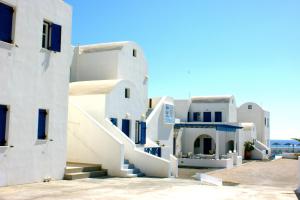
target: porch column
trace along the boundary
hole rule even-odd
[[[215,158],[217,160],[219,160],[219,132],[220,131],[216,130],[216,134],[215,141],[216,145]]]
[[[237,152],[237,130],[235,130],[234,135],[234,148],[233,152]]]

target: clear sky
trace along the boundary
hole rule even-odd
[[[234,94],[239,105],[248,101],[255,101],[271,112],[271,139],[282,139],[294,137],[300,137],[300,21],[300,0],[225,0],[105,0],[66,0],[73,8],[73,44],[85,44],[128,40],[137,42],[144,50],[149,66],[149,96],[159,96],[168,95],[177,98],[187,98],[190,96]]]

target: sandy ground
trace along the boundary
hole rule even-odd
[[[227,181],[238,182],[237,186],[222,186],[218,187],[214,186],[202,185],[197,181],[190,179],[183,179],[182,176],[186,176],[190,173],[201,170],[204,172],[208,169],[190,169],[180,170],[181,178],[176,179],[138,178],[117,178],[95,179],[85,179],[73,181],[54,181],[47,183],[42,183],[14,186],[0,188],[0,200],[48,200],[52,199],[63,200],[95,200],[104,200],[127,200],[170,199],[174,200],[179,199],[219,199],[236,199],[240,200],[263,199],[277,200],[286,199],[297,199],[293,190],[296,182],[295,173],[297,161],[291,160],[281,160],[283,161],[261,162],[254,162],[248,163],[240,167],[228,170],[221,170],[208,172],[216,176],[222,177]],[[268,172],[269,176],[263,173]],[[238,171],[239,175],[235,175]]]
[[[236,199],[240,200],[259,199],[279,200],[286,199],[297,199],[293,191],[284,189],[262,186],[264,187],[257,187],[249,186],[245,187],[237,186],[236,187],[228,186],[219,187],[202,185],[198,181],[179,179],[165,179],[143,178],[112,178],[108,179],[88,179],[73,181],[55,181],[48,183],[42,183],[9,187],[0,189],[0,200],[51,200],[55,199],[60,200],[114,200],[149,200],[157,199],[166,200],[180,200],[193,198],[196,199],[205,199],[205,198],[214,200],[223,199]]]
[[[279,159],[281,160],[267,161],[255,161],[247,163],[239,167],[234,168],[227,170],[212,171],[207,174],[221,178],[224,182],[235,183],[245,185],[267,186],[278,187],[282,188],[293,189],[297,188],[298,180],[298,171],[299,169],[297,160],[287,159]]]

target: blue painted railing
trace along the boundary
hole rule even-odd
[[[147,147],[149,148],[144,148],[144,151],[153,155],[158,156],[156,157],[161,157],[161,147]]]

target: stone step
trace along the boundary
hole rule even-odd
[[[123,167],[123,169],[134,169],[135,168],[134,164],[124,164]]]
[[[107,176],[107,170],[102,170],[100,171],[83,172],[67,173],[65,173],[64,178],[66,180],[73,180],[87,178],[97,178]]]

